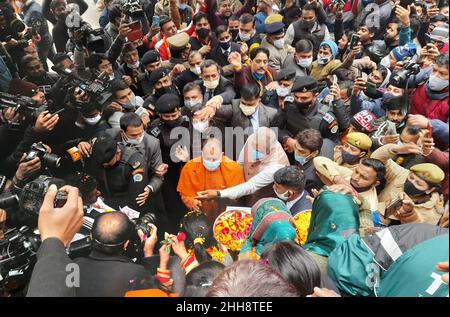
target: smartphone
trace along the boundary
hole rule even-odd
[[[401,199],[398,198],[386,207],[385,214],[385,218],[387,218],[394,214],[395,214],[395,212],[399,210],[401,207],[403,203]]]
[[[137,40],[139,40],[143,38],[143,34],[142,30],[141,23],[140,21],[135,21],[130,23],[129,22],[128,26],[131,30],[130,31],[127,35],[128,42],[133,42]]]
[[[152,25],[150,26],[155,27],[159,27],[160,25],[160,17],[156,15],[155,14],[152,18]]]
[[[350,41],[350,48],[351,50],[355,48],[358,44],[360,40],[360,36],[358,34],[354,33],[355,34],[352,34]]]
[[[401,6],[406,9],[408,8],[408,6],[412,5],[414,2],[414,0],[401,0],[400,2],[400,6]]]
[[[136,110],[135,111],[136,114],[140,116],[146,112],[145,108],[143,108],[142,106],[140,107]]]
[[[337,85],[338,84],[338,80],[337,76],[333,74],[332,79],[332,85]]]

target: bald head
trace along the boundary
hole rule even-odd
[[[203,147],[202,152],[203,159],[210,161],[215,161],[220,160],[220,159],[222,155],[222,144],[220,140],[216,138],[209,138],[205,143]]]
[[[113,245],[121,244],[126,241],[130,239],[131,227],[132,226],[131,222],[126,215],[120,212],[111,212],[109,213],[105,213],[98,217],[95,221],[93,225],[92,234],[93,238],[102,244]]]

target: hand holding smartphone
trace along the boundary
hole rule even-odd
[[[130,23],[129,22],[128,26],[130,29],[129,33],[127,35],[128,42],[133,42],[137,40],[139,40],[143,38],[141,23],[140,21],[134,21]]]

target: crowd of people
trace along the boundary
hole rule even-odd
[[[95,8],[84,0],[0,0],[0,296],[8,296],[295,297],[383,296],[448,297],[449,211],[449,0],[97,0]],[[222,242],[215,229],[219,218],[231,208],[252,216],[242,241]],[[19,237],[38,241],[20,244],[30,257],[11,255]],[[97,12],[99,28],[93,27],[83,17],[88,9]],[[80,275],[68,284],[68,267],[76,266]],[[37,231],[36,237],[24,231],[24,227]]]

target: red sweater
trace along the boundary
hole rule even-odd
[[[449,110],[448,97],[441,100],[432,100],[427,96],[425,88],[425,84],[421,84],[416,90],[413,95],[411,102],[410,114],[420,114],[430,119],[438,119],[444,122],[447,122],[449,117]]]

